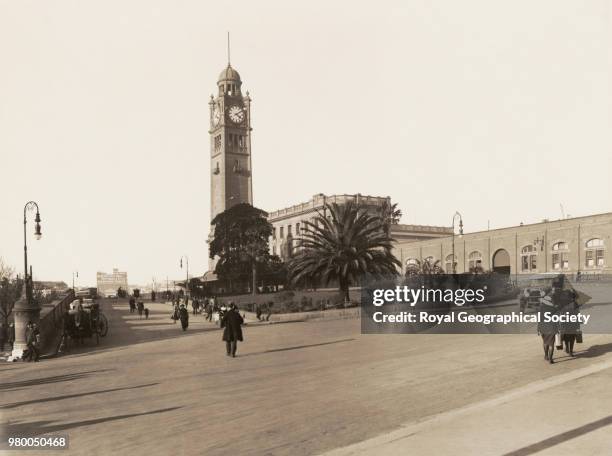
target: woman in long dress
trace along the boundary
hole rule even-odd
[[[540,320],[538,324],[538,333],[542,337],[544,353],[544,359],[548,361],[552,364],[554,363],[553,357],[555,344],[555,337],[558,331],[558,326],[556,323],[549,321],[545,321],[545,315],[557,313],[557,309],[553,304],[552,296],[549,294],[540,300],[540,306],[539,310],[540,316]]]

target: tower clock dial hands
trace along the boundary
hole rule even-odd
[[[229,108],[229,117],[232,122],[237,123],[241,123],[244,119],[244,112],[241,107],[237,106],[238,105],[234,105]]]

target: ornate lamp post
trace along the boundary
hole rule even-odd
[[[185,289],[185,293],[186,303],[189,296],[189,260],[187,255],[181,256],[180,263],[181,270],[183,267],[183,259],[185,259],[186,265],[186,276]]]
[[[458,216],[459,220],[459,237],[461,238],[463,235],[463,223],[461,214],[457,210],[453,216],[452,223],[452,228],[453,232],[452,237],[452,270],[453,274],[456,274],[456,267],[455,246],[455,221]]]
[[[25,338],[25,332],[26,326],[29,321],[38,322],[40,314],[40,307],[32,300],[32,275],[28,268],[27,245],[27,212],[36,209],[34,234],[37,241],[42,237],[40,221],[41,222],[39,210],[37,203],[33,201],[29,201],[24,207],[23,217],[24,233],[24,283],[21,296],[14,306],[15,339],[11,359],[18,358],[22,356],[24,350],[27,346]]]
[[[24,214],[23,218],[24,230],[24,261],[25,277],[27,282],[28,274],[28,269],[27,246],[27,237],[26,233],[27,219],[26,215],[28,210],[32,210],[36,207],[36,211],[35,222],[36,222],[34,235],[37,240],[40,240],[41,236],[42,236],[40,222],[41,222],[38,205],[33,201],[29,201],[24,207]]]

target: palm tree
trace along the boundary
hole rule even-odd
[[[398,208],[397,203],[390,204],[388,201],[384,201],[378,210],[383,223],[384,230],[388,234],[390,233],[391,225],[399,224],[400,220],[402,216],[402,211]]]
[[[297,241],[297,252],[288,265],[290,279],[293,284],[302,283],[307,279],[327,284],[334,279],[338,282],[340,291],[344,295],[345,301],[349,301],[349,286],[356,283],[364,274],[371,274],[376,277],[390,274],[396,275],[401,264],[391,252],[393,240],[384,229],[384,220],[379,216],[370,215],[361,207],[350,202],[343,205],[333,204],[325,206],[328,216],[319,213],[314,222],[304,222],[305,230]]]

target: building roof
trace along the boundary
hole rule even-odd
[[[218,82],[227,81],[236,81],[240,82],[241,81],[239,73],[228,64],[228,65],[219,75]]]

